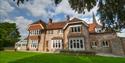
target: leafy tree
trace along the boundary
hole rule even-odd
[[[85,9],[87,9],[89,12],[96,4],[96,2],[99,2],[98,8],[99,7],[98,11],[98,15],[100,15],[100,20],[101,20],[103,24],[103,28],[106,27],[110,28],[111,29],[115,30],[118,29],[116,30],[123,28],[124,27],[125,29],[125,14],[124,16],[125,10],[125,0],[69,0],[69,2],[71,6],[71,8],[72,8],[79,13],[83,13],[84,14],[85,13]],[[21,3],[24,3],[24,1],[29,1],[27,0],[17,0],[17,5],[19,5],[21,1]],[[55,2],[55,4],[59,4],[62,0],[54,0]],[[115,18],[117,18],[117,22],[116,23]],[[107,23],[107,27],[106,25]]]
[[[3,47],[5,47],[14,46],[15,42],[17,42],[19,39],[20,35],[17,28],[16,29],[16,24],[14,23],[10,23],[4,22],[6,23],[0,23],[0,48]]]

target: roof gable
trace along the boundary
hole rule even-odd
[[[88,27],[88,24],[84,21],[80,19],[76,18],[72,18],[74,19],[68,21],[64,27],[63,29],[65,29],[68,25],[72,24],[73,25],[81,23]]]
[[[28,30],[32,30],[39,29],[45,29],[46,27],[46,23],[41,20],[39,20],[31,24],[30,25]]]
[[[83,20],[76,18],[72,18],[74,19],[69,20],[69,22],[72,22],[83,21]]]

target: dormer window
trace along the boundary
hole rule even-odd
[[[80,32],[80,28],[82,27],[78,26],[74,26],[76,27],[71,27],[71,32]]]

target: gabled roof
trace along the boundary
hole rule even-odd
[[[46,28],[46,23],[41,20],[39,20],[31,24],[30,25],[28,30],[41,29],[42,29]]]
[[[61,29],[65,26],[66,22],[67,21],[62,21],[64,22],[58,22],[52,23],[48,23],[47,28],[48,29]]]
[[[84,25],[88,27],[88,24],[82,20],[77,18],[72,18],[74,19],[69,20],[66,24],[63,29],[65,29],[68,25],[73,24],[71,25],[76,24],[83,23]]]
[[[79,21],[83,21],[83,20],[76,18],[71,19],[73,20],[69,20],[69,22],[74,22]]]
[[[34,24],[36,25],[31,25],[29,26],[29,30],[41,29],[43,29],[42,25],[40,24]]]

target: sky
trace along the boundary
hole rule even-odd
[[[52,18],[54,22],[66,20],[66,16],[69,15],[71,18],[76,17],[85,21],[88,23],[92,23],[92,14],[93,12],[96,16],[97,21],[99,18],[100,17],[95,14],[97,14],[98,6],[97,7],[98,3],[98,1],[96,5],[96,6],[91,9],[91,11],[89,11],[85,10],[85,14],[79,14],[73,10],[68,2],[68,0],[62,0],[61,3],[56,6],[55,5],[53,1],[54,0],[29,0],[28,2],[24,2],[24,4],[19,4],[21,5],[17,6],[16,2],[15,2],[12,0],[0,0],[0,22],[9,22],[13,23],[13,22],[17,24],[17,28],[19,28],[19,31],[22,36],[22,37],[26,37],[28,33],[27,29],[28,29],[29,24],[30,24],[41,19],[42,20],[47,23],[49,18]],[[125,36],[125,34],[121,34],[124,36]],[[124,32],[125,32],[125,30],[121,31]]]

